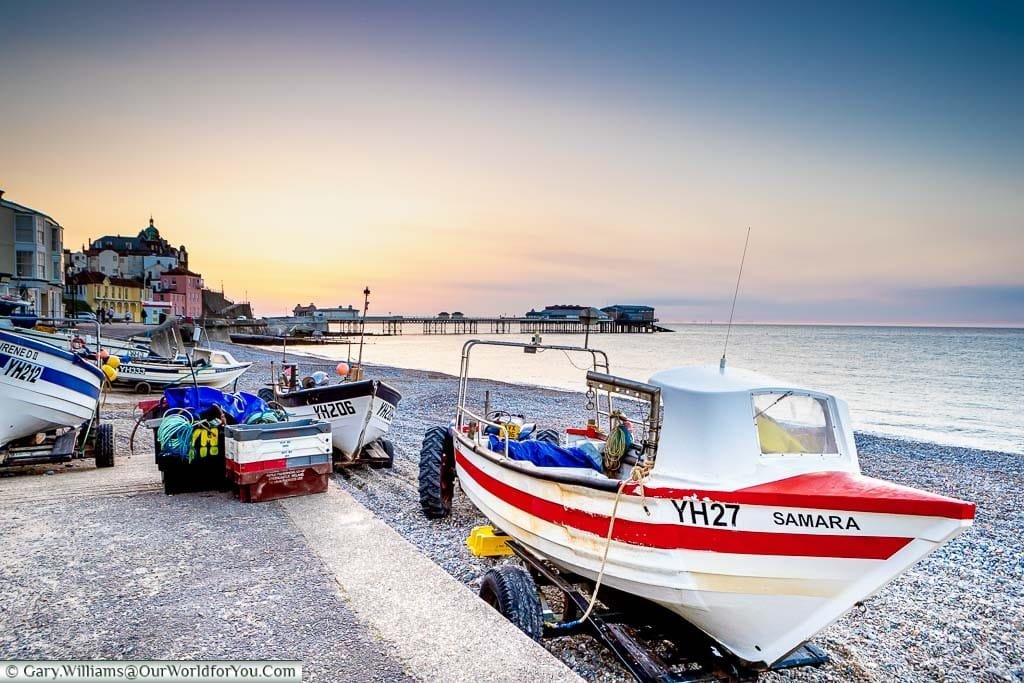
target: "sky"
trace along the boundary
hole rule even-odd
[[[663,321],[726,319],[748,226],[751,235],[736,314],[738,321],[1024,325],[1024,4],[1019,2],[787,3],[592,2],[438,3],[24,3],[0,0],[0,48],[0,186],[9,198],[55,217],[72,247],[105,234],[136,234],[152,216],[165,238],[189,248],[191,268],[231,298],[252,300],[257,314],[282,314],[298,303],[359,304],[364,285],[372,289],[371,313],[519,314],[549,304],[651,303]]]

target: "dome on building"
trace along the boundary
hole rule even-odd
[[[153,218],[150,216],[149,225],[141,231],[138,236],[141,239],[147,241],[156,241],[160,240],[160,235],[158,229],[155,227]]]

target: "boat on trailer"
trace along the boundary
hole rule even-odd
[[[838,397],[725,366],[682,367],[657,373],[647,383],[611,376],[604,352],[576,347],[472,340],[464,345],[455,418],[450,428],[431,428],[425,437],[420,466],[420,500],[428,516],[441,517],[450,510],[454,478],[476,507],[536,563],[604,586],[667,609],[712,638],[743,666],[762,671],[780,663],[810,638],[973,524],[975,505],[862,475],[847,407]],[[594,364],[585,377],[588,426],[556,433],[542,429],[520,441],[502,410],[480,415],[471,408],[468,381],[471,350],[478,345],[517,347],[529,352],[551,349],[590,354]],[[586,456],[600,454],[592,466]],[[558,443],[530,444],[539,439]]]
[[[280,405],[288,414],[290,419],[318,419],[331,423],[335,464],[343,466],[364,462],[374,467],[390,468],[393,464],[394,446],[387,436],[401,398],[397,390],[380,380],[358,380],[327,384],[327,373],[320,371],[300,380],[298,364],[286,364],[282,366],[281,377],[277,377],[272,363],[274,379],[270,387],[260,390],[261,398]]]
[[[93,450],[98,467],[113,466],[113,434],[111,424],[99,424],[98,403],[102,384],[106,378],[102,370],[80,356],[14,332],[0,329],[0,465],[66,460]]]

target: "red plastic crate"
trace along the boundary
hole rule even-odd
[[[234,473],[238,496],[241,502],[250,503],[269,501],[288,497],[326,492],[332,467],[331,463],[301,468],[284,469],[268,472]]]

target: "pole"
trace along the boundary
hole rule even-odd
[[[364,289],[364,306],[361,320],[360,339],[357,366],[359,370],[358,374],[360,379],[362,378],[362,358],[365,333],[365,325],[369,302],[370,290],[368,286]]]

